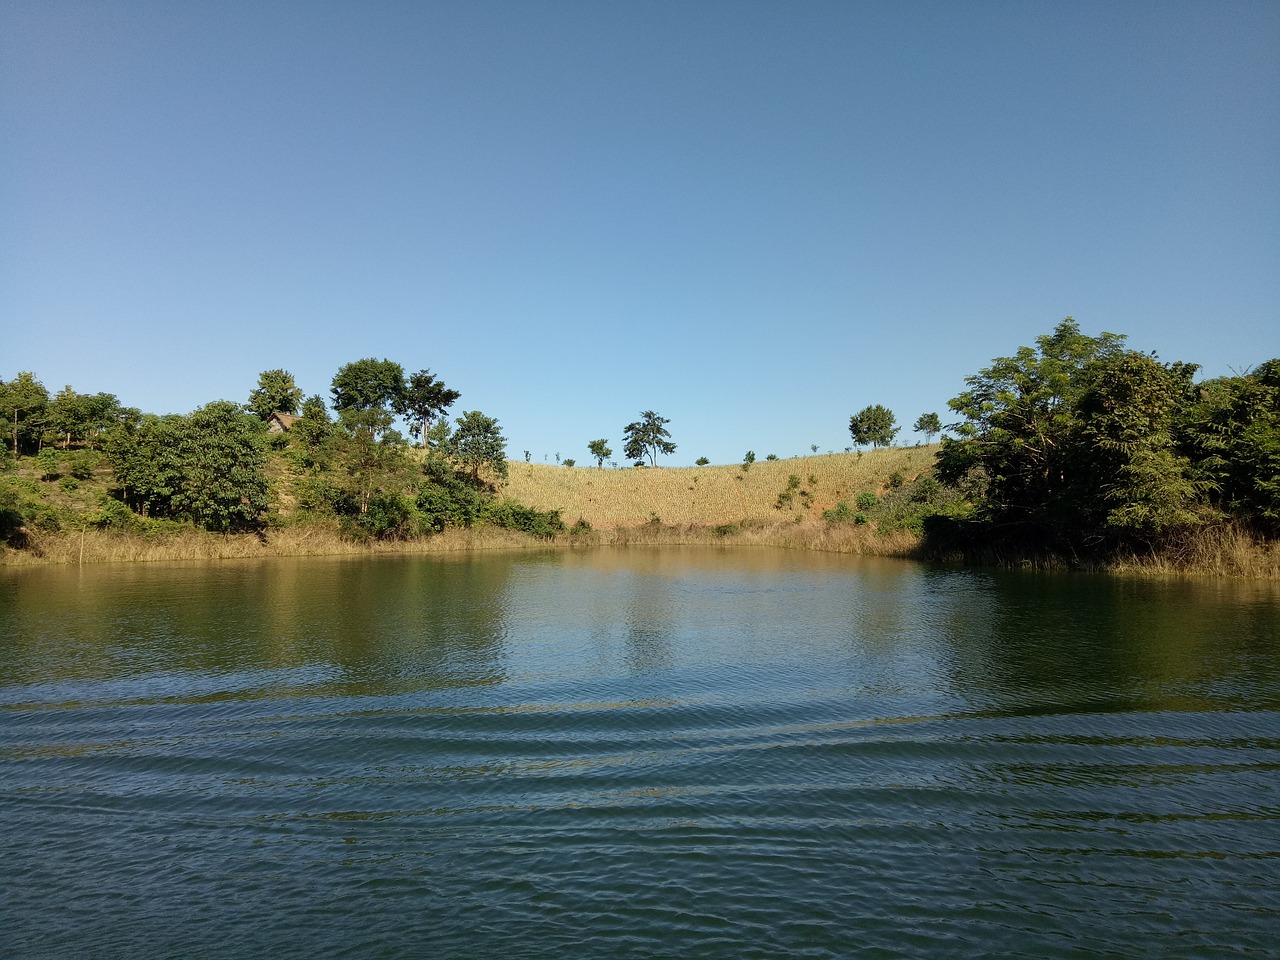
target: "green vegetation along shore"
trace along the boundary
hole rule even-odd
[[[892,447],[898,429],[892,410],[872,404],[851,417],[848,452],[780,460],[748,453],[738,465],[657,467],[657,457],[676,451],[664,418],[649,410],[622,432],[630,467],[617,470],[607,438],[582,442],[595,465],[544,465],[508,460],[499,422],[476,410],[445,416],[460,395],[425,369],[407,376],[399,363],[371,358],[344,365],[333,378],[330,401],[304,395],[286,370],[265,371],[245,403],[217,400],[183,416],[142,414],[109,394],[81,395],[68,386],[52,397],[32,372],[0,384],[0,409],[7,435],[0,465],[0,563],[212,558],[651,542],[727,542],[996,564],[1280,578],[1280,359],[1241,374],[1198,382],[1194,363],[1167,363],[1127,348],[1119,334],[1084,335],[1069,318],[1035,342],[972,376],[950,405],[957,418],[937,445]],[[928,412],[915,425],[928,436],[942,431],[938,415]],[[413,441],[394,429],[399,416]]]

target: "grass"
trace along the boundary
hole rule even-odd
[[[760,527],[821,521],[822,511],[864,492],[883,492],[895,472],[908,481],[932,468],[936,446],[876,449],[862,454],[832,454],[773,461],[757,461],[745,472],[740,465],[726,466],[606,469],[512,463],[505,493],[518,501],[538,509],[558,509],[568,525],[582,518],[599,531],[641,527],[654,522],[671,527],[714,527],[731,524]],[[801,483],[788,505],[775,506],[793,474]]]

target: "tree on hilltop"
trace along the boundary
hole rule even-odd
[[[932,412],[921,414],[913,426],[913,430],[925,434],[927,443],[931,443],[933,436],[939,434],[942,429],[940,419],[937,413]]]
[[[894,414],[880,403],[866,407],[850,418],[849,430],[855,444],[860,446],[869,444],[876,448],[890,445],[899,431]]]
[[[409,421],[409,431],[412,436],[422,438],[424,446],[428,446],[431,438],[430,430],[431,422],[442,417],[450,406],[461,397],[460,392],[448,388],[428,370],[424,369],[413,374],[409,377],[401,395],[394,402],[394,410]]]
[[[304,396],[303,391],[297,386],[292,374],[282,368],[262,372],[259,377],[258,386],[250,393],[246,408],[260,419],[264,421],[270,418],[273,412],[296,414]]]
[[[642,461],[647,455],[651,464],[656,466],[656,455],[660,453],[667,455],[674,453],[677,448],[670,440],[670,433],[664,427],[670,420],[660,417],[655,411],[642,411],[641,420],[627,425],[624,431],[624,454],[629,460]]]
[[[608,440],[603,438],[595,440],[589,442],[588,448],[592,456],[596,458],[598,463],[598,468],[602,470],[604,461],[612,456],[613,451],[607,446]]]

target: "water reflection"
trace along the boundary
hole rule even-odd
[[[1274,590],[965,571],[761,550],[641,549],[442,559],[337,560],[0,572],[0,861],[6,868],[5,948],[19,956],[74,955],[91,942],[99,955],[312,956],[317,955],[560,956],[566,953],[724,957],[885,955],[1220,955],[1271,943],[1280,920],[1280,845],[1274,787],[1280,768],[1280,604]]]

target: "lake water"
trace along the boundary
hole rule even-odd
[[[0,570],[0,957],[725,957],[1264,957],[1280,952],[1280,595],[1274,586],[980,572],[769,550],[632,549],[528,555]]]

